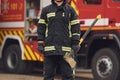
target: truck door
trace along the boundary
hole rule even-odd
[[[83,0],[79,1],[79,3],[81,5],[77,5],[81,8],[79,9],[80,11],[80,18],[88,18],[88,15],[91,19],[92,18],[98,15],[98,14],[102,14],[100,13],[104,14],[104,0]]]
[[[80,0],[82,1],[78,1],[79,6],[78,4],[79,10],[79,16],[81,23],[82,21],[81,26],[89,26],[92,22],[95,17],[99,14],[103,15],[101,16],[104,17],[105,13],[104,8],[105,10],[105,4],[106,0]],[[104,22],[104,19],[100,19],[103,21],[101,22]],[[104,23],[102,25],[106,25],[106,23]],[[101,24],[102,23],[99,24],[97,25],[101,25]]]
[[[106,13],[106,17],[110,18],[109,19],[109,25],[114,26],[120,26],[120,0],[107,0],[107,4],[105,12]]]

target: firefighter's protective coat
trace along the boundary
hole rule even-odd
[[[45,50],[45,55],[63,55],[67,52],[70,52],[71,50],[71,46],[73,45],[77,45],[79,43],[80,35],[80,26],[78,18],[76,13],[72,7],[66,4],[62,4],[64,5],[58,7],[52,0],[53,4],[50,5],[44,8],[43,8],[40,19],[38,23],[39,23],[38,28],[38,40],[41,41],[45,41],[45,45],[44,52]]]

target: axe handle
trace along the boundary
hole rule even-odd
[[[94,25],[95,25],[98,20],[101,19],[101,15],[98,15],[94,21],[93,22],[88,29],[83,35],[80,39],[80,41],[79,45],[82,43],[89,33]]]

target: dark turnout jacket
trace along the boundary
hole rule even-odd
[[[64,2],[61,6],[57,6],[53,1],[52,4],[42,9],[40,20],[38,22],[38,31],[37,29],[38,35],[38,42],[40,41],[44,41],[45,45],[44,49],[45,53],[45,55],[64,55],[66,51],[67,52],[70,52],[71,50],[71,46],[73,45],[77,45],[79,43],[80,35],[80,24],[78,18],[78,17],[75,11],[72,7],[68,5]]]

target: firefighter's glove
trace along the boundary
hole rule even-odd
[[[38,47],[37,48],[39,52],[44,53],[44,45],[42,43],[38,43]]]
[[[76,54],[77,54],[80,49],[80,45],[74,45],[73,44],[72,49],[75,55]]]

